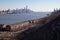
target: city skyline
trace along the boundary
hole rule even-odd
[[[60,7],[60,0],[0,0],[0,10],[1,10],[14,9],[19,9],[24,8],[27,4],[28,6],[28,8],[34,11],[53,11],[54,7],[55,8],[59,9]]]

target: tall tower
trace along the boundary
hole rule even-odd
[[[26,9],[27,11],[28,7],[26,4]]]
[[[28,11],[28,6],[26,4],[26,14]]]

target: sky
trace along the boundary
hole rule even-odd
[[[0,0],[0,10],[1,10],[14,9],[20,9],[26,7],[27,4],[28,6],[28,8],[34,11],[53,11],[55,7],[56,8],[59,9],[60,7],[60,0]]]

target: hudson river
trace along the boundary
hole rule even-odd
[[[20,14],[1,14],[0,17],[0,24],[12,24],[21,22],[29,20],[38,19],[46,16],[48,15],[45,15],[49,13],[24,13]]]

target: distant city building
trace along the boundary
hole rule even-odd
[[[34,12],[32,10],[28,9],[28,6],[26,5],[27,6],[22,9],[17,9],[9,10],[11,9],[5,10],[0,11],[0,14],[11,14],[22,13],[29,13]]]

